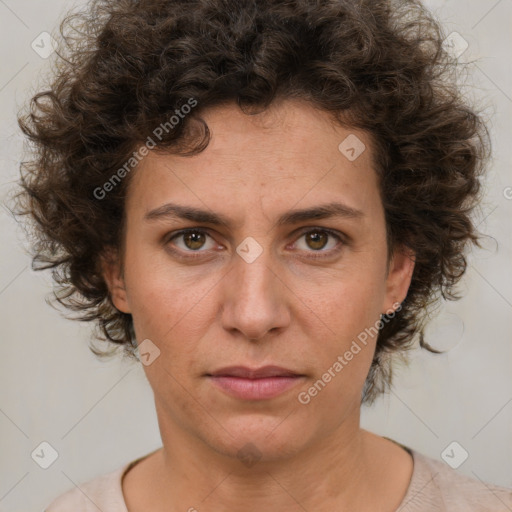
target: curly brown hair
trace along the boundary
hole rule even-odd
[[[419,1],[391,0],[123,0],[93,0],[86,11],[69,13],[59,27],[64,42],[49,89],[36,94],[17,122],[33,145],[32,160],[21,164],[20,190],[16,197],[20,215],[28,214],[35,231],[33,242],[33,269],[51,269],[56,286],[55,299],[78,314],[77,319],[96,322],[96,338],[116,344],[108,351],[89,346],[97,356],[113,354],[122,345],[126,356],[135,356],[136,341],[131,315],[115,309],[102,273],[101,258],[109,248],[123,248],[125,218],[124,201],[131,176],[127,176],[101,200],[96,193],[158,126],[194,97],[198,106],[181,122],[163,134],[156,149],[186,155],[198,154],[209,144],[210,132],[200,113],[210,107],[235,100],[246,114],[265,109],[279,99],[293,98],[305,100],[332,116],[340,125],[363,129],[373,138],[376,167],[385,214],[389,254],[397,247],[407,247],[415,252],[415,267],[408,293],[399,312],[380,326],[377,346],[363,394],[363,402],[370,403],[391,384],[390,354],[407,350],[419,335],[420,346],[437,353],[422,337],[428,308],[443,298],[456,300],[455,286],[466,270],[465,250],[480,237],[471,216],[481,197],[481,177],[488,154],[488,132],[482,117],[464,98],[457,80],[460,65],[443,47],[443,27]]]

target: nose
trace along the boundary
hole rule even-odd
[[[259,341],[270,333],[276,333],[285,329],[290,324],[290,317],[289,302],[292,296],[289,288],[285,285],[278,269],[278,265],[272,265],[268,251],[264,251],[255,261],[249,263],[237,255],[234,256],[233,267],[223,279],[222,323],[224,328],[232,334],[242,336],[251,341]]]

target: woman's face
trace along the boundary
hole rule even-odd
[[[260,115],[245,116],[236,105],[214,108],[203,114],[213,136],[206,150],[193,157],[149,154],[134,172],[126,203],[127,221],[124,281],[115,273],[106,273],[117,309],[132,314],[138,342],[146,340],[140,351],[146,374],[153,389],[161,431],[178,433],[203,442],[217,452],[234,456],[252,444],[259,457],[270,460],[294,454],[338,431],[352,432],[358,427],[361,393],[375,350],[374,328],[382,313],[391,311],[405,297],[414,265],[408,257],[396,253],[388,272],[385,222],[368,135],[332,125],[327,115],[304,103],[288,101]],[[279,366],[300,376],[291,378],[276,377],[263,382],[211,377],[222,368],[239,365],[253,369],[269,365]],[[338,204],[333,215],[285,217],[293,212],[310,210]],[[202,219],[182,217],[167,204],[206,212]],[[238,391],[229,391],[221,386],[232,384]],[[188,234],[177,234],[183,229],[193,230]]]

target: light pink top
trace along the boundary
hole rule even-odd
[[[482,482],[459,473],[442,461],[433,459],[400,444],[413,456],[414,466],[412,476],[405,497],[395,512],[512,512],[512,489],[502,487]],[[151,454],[147,454],[114,471],[89,481],[61,495],[45,508],[45,512],[128,512],[122,491],[122,477],[131,467]]]

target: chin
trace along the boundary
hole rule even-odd
[[[229,457],[236,458],[249,467],[258,462],[269,462],[286,459],[294,455],[306,446],[308,438],[307,429],[304,425],[298,425],[292,421],[293,414],[286,419],[286,415],[278,416],[248,414],[245,416],[223,421],[212,437],[212,430],[200,437],[216,451]]]

